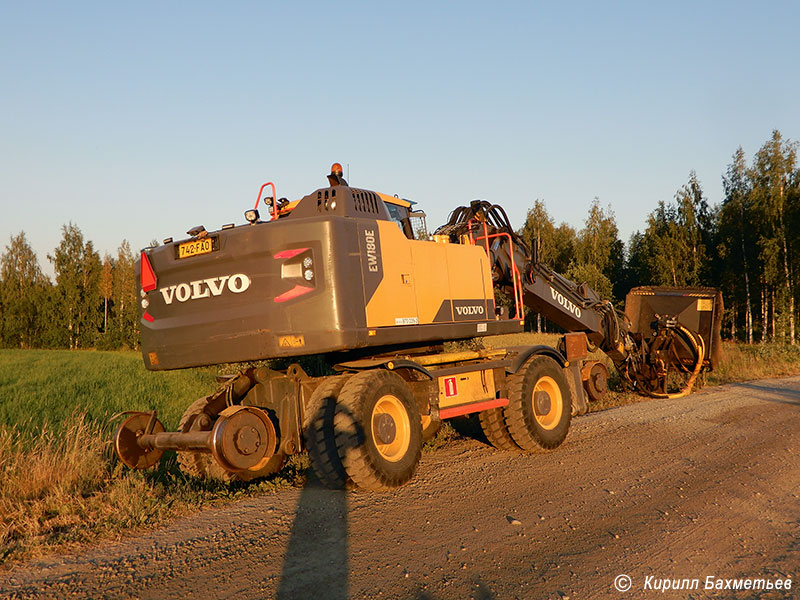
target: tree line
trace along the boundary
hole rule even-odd
[[[722,291],[726,308],[723,323],[723,335],[748,342],[782,341],[794,344],[796,340],[797,295],[800,290],[796,275],[800,269],[800,172],[797,163],[797,142],[785,139],[777,129],[748,163],[741,146],[736,150],[722,178],[724,197],[718,205],[710,207],[695,171],[690,172],[687,183],[678,189],[672,201],[661,201],[649,215],[644,229],[634,233],[625,246],[619,238],[614,213],[595,199],[581,230],[577,231],[564,222],[556,227],[543,202],[537,200],[528,212],[525,224],[520,233],[537,252],[541,260],[573,280],[587,282],[604,297],[615,299],[620,305],[631,288],[644,285],[689,287],[701,286],[716,287]]]
[[[122,242],[115,257],[105,254],[102,259],[91,241],[87,241],[78,227],[71,223],[62,227],[62,241],[47,258],[54,266],[55,282],[45,275],[23,231],[12,237],[0,259],[0,346],[17,348],[94,348],[109,349],[138,347],[138,293],[134,272],[135,257],[127,240]]]
[[[797,143],[787,139],[776,129],[749,162],[741,147],[736,150],[722,178],[724,197],[718,205],[710,206],[695,171],[670,201],[660,201],[649,215],[644,229],[634,233],[626,245],[620,238],[613,210],[595,198],[579,231],[564,222],[557,226],[541,200],[534,201],[520,232],[542,262],[576,282],[586,282],[602,296],[615,300],[620,307],[628,291],[635,286],[707,286],[722,289],[725,305],[723,334],[747,342],[796,341],[797,295],[800,290],[796,275],[800,270],[800,190],[800,171],[797,164]],[[73,223],[63,226],[61,243],[47,257],[55,270],[55,281],[44,275],[24,232],[12,237],[0,259],[0,346],[30,348],[138,348],[138,293],[134,273],[135,257],[127,241],[123,241],[115,256],[101,256]],[[533,314],[530,325],[540,331],[549,326]]]

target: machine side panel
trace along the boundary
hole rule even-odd
[[[493,289],[485,251],[478,247],[455,244],[445,244],[426,241],[411,241],[411,245],[417,283],[417,304],[420,315],[420,323],[436,323],[466,321],[482,321],[494,318],[494,302]]]
[[[364,275],[365,296],[368,300],[366,305],[367,327],[378,327],[402,325],[415,325],[419,322],[417,309],[413,266],[409,241],[394,222],[374,221],[369,225],[359,224],[359,241],[361,248],[362,271]],[[381,277],[379,285],[374,287],[369,283],[375,266],[380,267]]]
[[[446,268],[452,306],[448,307],[452,312],[452,320],[457,321],[481,321],[494,319],[494,291],[489,268],[489,261],[485,250],[478,246],[455,244],[446,244]]]
[[[493,289],[485,251],[478,247],[407,239],[394,223],[378,221],[377,225],[381,236],[373,240],[372,230],[360,224],[365,297],[369,298],[366,310],[368,327],[378,327],[494,320]],[[380,284],[376,289],[367,281],[375,275],[370,270],[376,267],[374,256],[379,255]]]
[[[444,271],[448,268],[447,257],[447,245],[426,241],[410,241],[416,286],[416,297],[420,324],[434,323],[444,298],[448,300],[451,296],[448,278],[444,276]],[[446,317],[440,320],[452,322],[452,310],[448,310]]]

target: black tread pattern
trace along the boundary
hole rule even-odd
[[[566,435],[571,417],[571,407],[569,386],[558,364],[547,356],[532,356],[516,374],[510,377],[509,394],[509,403],[504,412],[507,425],[512,438],[522,450],[529,453],[554,449],[562,443]],[[533,414],[531,403],[532,392],[541,372],[551,376],[559,385],[564,405],[562,409],[562,424],[566,420],[566,428],[561,436],[557,431],[544,431],[540,429]],[[560,425],[556,430],[564,428]]]
[[[337,450],[334,426],[334,420],[337,398],[349,376],[337,376],[326,379],[313,392],[306,408],[303,436],[313,469],[320,481],[327,487],[333,489],[344,489],[348,482],[348,477]]]
[[[225,472],[213,459],[210,454],[183,451],[177,453],[177,459],[180,470],[187,476],[203,479],[208,478],[224,479]],[[213,397],[213,395],[200,398],[192,403],[185,411],[182,416],[177,430],[183,432],[188,428],[189,422],[193,417],[202,413],[205,408]]]
[[[523,452],[517,443],[513,440],[506,424],[503,408],[493,408],[479,413],[479,421],[483,432],[490,444],[499,450],[517,453]]]
[[[392,490],[406,483],[413,475],[421,455],[421,424],[418,412],[409,415],[412,427],[419,427],[419,432],[414,445],[412,433],[412,447],[408,449],[415,454],[413,458],[413,467],[410,471],[397,475],[388,473],[378,465],[371,455],[367,446],[370,442],[366,438],[362,424],[371,416],[372,401],[370,401],[375,389],[388,380],[395,378],[405,385],[399,375],[379,369],[358,373],[351,378],[342,389],[337,403],[334,422],[336,434],[336,445],[343,465],[348,475],[359,488],[380,492]],[[416,404],[412,400],[412,406],[416,409]]]

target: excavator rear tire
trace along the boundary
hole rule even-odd
[[[506,424],[503,408],[493,408],[479,413],[479,420],[483,432],[490,444],[499,450],[517,453],[523,452],[520,446],[513,440]]]
[[[519,372],[512,377],[509,392],[509,403],[505,410],[505,415],[511,437],[526,452],[554,449],[562,443],[566,437],[571,419],[570,389],[561,367],[551,358],[544,356],[535,356],[528,360]]]
[[[336,432],[334,428],[334,420],[337,398],[349,376],[336,376],[324,380],[312,393],[306,412],[304,422],[304,438],[314,472],[325,486],[331,489],[344,489],[348,482],[348,477],[338,453],[336,445]]]
[[[399,487],[412,478],[420,459],[422,443],[421,418],[414,396],[405,381],[395,373],[384,370],[372,370],[356,374],[347,381],[339,394],[334,421],[336,433],[336,445],[345,470],[349,476],[358,487],[374,491],[386,491]]]

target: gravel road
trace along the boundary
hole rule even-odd
[[[141,536],[93,548],[76,555],[58,555],[20,565],[0,573],[0,598],[235,598],[239,600],[269,598],[525,599],[668,598],[800,598],[800,377],[736,384],[705,390],[684,399],[647,401],[577,418],[564,445],[552,453],[527,456],[503,454],[473,439],[459,440],[423,458],[416,478],[393,494],[378,494],[328,491],[312,480],[304,489],[289,490],[203,512]],[[723,579],[793,580],[791,591],[747,592],[703,590],[708,576]],[[663,592],[652,587],[663,580],[699,580],[699,589]],[[615,577],[628,574],[632,587],[624,594],[614,589]]]

